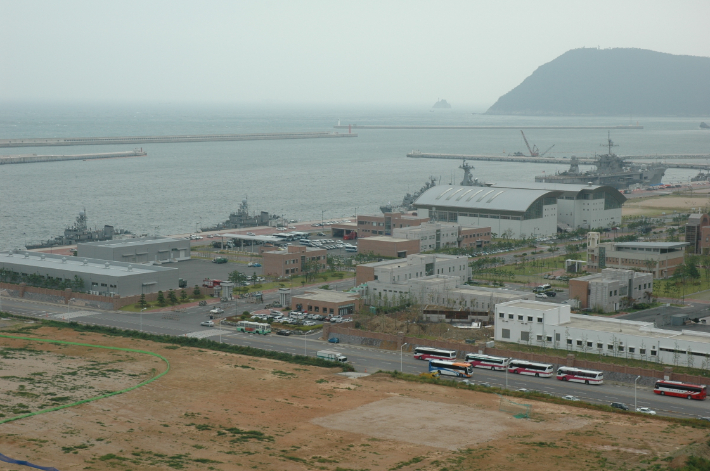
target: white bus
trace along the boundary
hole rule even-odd
[[[428,347],[416,347],[414,351],[414,358],[421,360],[437,359],[442,360],[451,360],[456,358],[456,351],[450,350],[444,350]]]
[[[557,379],[563,381],[581,382],[587,384],[603,384],[603,372],[592,370],[586,370],[569,367],[560,367],[557,371]]]
[[[238,321],[236,329],[239,332],[251,333],[265,335],[271,333],[271,326],[267,323],[262,323],[246,321]]]
[[[441,375],[451,375],[453,376],[470,378],[472,375],[472,368],[470,364],[463,362],[459,362],[433,359],[429,361],[429,370],[430,372],[438,370]]]
[[[553,365],[549,364],[535,363],[522,360],[512,359],[508,365],[508,371],[511,373],[536,376],[537,377],[550,378],[553,374]]]
[[[466,362],[470,363],[473,367],[490,369],[496,371],[504,371],[506,368],[510,360],[509,358],[492,356],[481,354],[466,354]]]

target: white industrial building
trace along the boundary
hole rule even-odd
[[[605,312],[614,312],[629,306],[629,304],[643,302],[650,302],[653,290],[653,274],[645,272],[608,268],[599,273],[573,279],[569,283],[569,295],[570,301],[579,302],[575,307],[601,309]]]
[[[356,268],[356,284],[359,285],[369,281],[376,280],[393,283],[435,275],[444,275],[456,277],[462,284],[471,278],[472,271],[468,264],[468,256],[433,254],[413,254],[404,259],[396,259],[359,265]]]
[[[444,306],[454,309],[491,312],[496,304],[513,300],[533,300],[535,295],[531,292],[463,285],[458,276],[434,275],[421,278],[417,278],[395,281],[379,279],[367,282],[366,288],[360,291],[363,298],[373,305],[383,305],[387,303],[395,305],[408,301],[416,302],[421,305],[429,305]]]
[[[163,263],[187,260],[191,259],[190,240],[176,239],[165,237],[145,237],[141,238],[109,240],[96,242],[77,243],[77,256],[130,263]]]
[[[538,182],[518,182],[502,181],[491,184],[491,188],[510,188],[553,191],[560,192],[557,196],[557,211],[558,225],[564,230],[603,228],[616,226],[621,224],[622,216],[622,205],[627,199],[621,192],[612,186],[587,184],[588,185]]]
[[[531,301],[512,301],[495,305],[495,340],[571,351],[652,361],[665,364],[706,368],[710,366],[710,333],[686,330],[676,331],[656,328],[653,323],[601,317],[570,314],[570,305]]]
[[[179,273],[178,269],[152,265],[135,264],[97,259],[32,252],[16,253],[12,252],[0,252],[0,269],[8,270],[17,274],[17,282],[31,275],[38,275],[45,278],[51,278],[72,281],[77,276],[84,282],[84,291],[99,295],[117,295],[122,297],[156,292],[160,290],[178,289]]]
[[[457,223],[465,227],[490,227],[492,232],[499,237],[506,233],[512,238],[548,236],[557,234],[557,196],[562,192],[539,189],[519,189],[463,186],[446,186],[435,186],[422,194],[414,203],[419,217],[427,217],[434,222],[442,222]]]
[[[465,227],[478,226],[490,226],[493,233],[500,237],[507,232],[513,238],[547,236],[556,234],[558,230],[573,230],[580,228],[612,227],[621,223],[621,207],[627,198],[613,187],[602,185],[561,184],[540,182],[497,182],[484,187],[456,186],[436,186],[423,193],[414,203],[420,217],[428,217],[435,222],[457,223]]]

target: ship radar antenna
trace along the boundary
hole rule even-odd
[[[608,154],[610,155],[612,154],[611,149],[613,147],[618,147],[618,145],[614,144],[610,137],[610,131],[608,131],[608,137],[607,141],[608,141],[606,145],[600,145],[603,147],[608,147]]]

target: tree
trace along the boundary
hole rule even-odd
[[[138,303],[141,308],[145,308],[147,305],[147,304],[144,293],[142,293],[140,297],[139,303]]]
[[[188,296],[186,292],[186,290],[182,289],[180,293],[180,298],[181,302],[185,302],[188,300]]]
[[[166,301],[164,295],[162,291],[158,291],[157,301],[159,305],[160,306],[162,307],[166,305]]]
[[[197,297],[201,297],[202,295],[201,291],[198,285],[195,285],[193,292],[193,296]]]
[[[172,289],[170,289],[168,293],[168,299],[171,305],[177,304],[178,300],[174,290]]]

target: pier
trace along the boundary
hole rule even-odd
[[[357,137],[357,134],[345,134],[329,132],[300,132],[296,133],[273,133],[239,134],[197,135],[151,136],[116,137],[53,138],[0,139],[0,148],[25,147],[58,146],[98,145],[115,144],[113,145],[130,144],[171,143],[229,141],[269,140],[298,139],[337,138]]]
[[[451,154],[423,153],[414,151],[407,154],[407,157],[412,158],[446,159],[459,160],[484,161],[493,161],[523,163],[557,164],[568,165],[571,159],[565,159],[544,157],[511,156],[489,155]],[[710,165],[705,164],[683,163],[676,163],[663,161],[663,164],[669,168],[695,169],[702,170],[710,170]],[[661,160],[672,156],[655,155],[641,156],[638,155],[634,156],[619,156],[625,159],[657,159]],[[577,162],[581,165],[595,165],[596,160],[587,158],[577,158]],[[633,164],[646,164],[649,162],[630,160]]]
[[[334,125],[334,129],[401,129],[428,130],[442,129],[465,130],[533,130],[558,129],[582,130],[586,129],[601,130],[634,130],[643,129],[644,127],[640,125],[620,125],[598,126],[482,126],[460,125],[360,125],[356,124],[342,125]]]
[[[115,158],[142,157],[148,156],[146,152],[137,149],[132,151],[115,152],[107,153],[78,154],[72,155],[39,155],[35,154],[11,155],[0,156],[0,165],[10,164],[33,163],[62,161],[77,160],[89,160]]]

